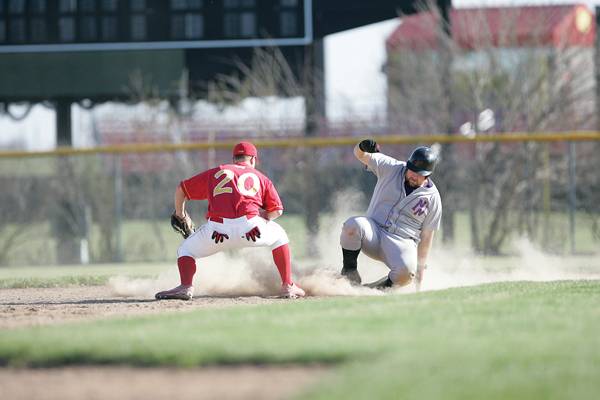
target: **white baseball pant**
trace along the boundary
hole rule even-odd
[[[249,247],[268,247],[272,250],[290,242],[285,231],[280,225],[273,221],[268,221],[259,216],[256,216],[249,219],[246,216],[234,219],[229,219],[223,218],[223,223],[210,220],[184,241],[178,249],[178,257],[187,256],[195,258],[201,258],[206,257],[221,251]],[[247,240],[245,234],[256,226],[260,231],[260,238],[256,238],[256,242],[251,240]],[[226,239],[222,242],[216,244],[212,236],[214,231],[228,235],[230,239]]]

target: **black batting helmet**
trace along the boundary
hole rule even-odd
[[[437,160],[437,155],[430,147],[422,146],[415,149],[412,153],[410,157],[407,162],[407,168],[410,170],[423,176],[427,176],[431,175],[435,167]]]

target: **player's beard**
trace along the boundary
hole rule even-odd
[[[420,186],[415,178],[407,177],[406,176],[406,181],[407,181],[410,187],[417,188]]]

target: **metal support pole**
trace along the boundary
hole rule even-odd
[[[306,47],[305,87],[306,91],[305,96],[305,137],[316,137],[320,128],[326,114],[325,105],[324,58],[324,41],[320,39]],[[315,152],[307,148],[304,159],[304,166],[305,186],[304,190],[305,218],[305,225],[307,229],[309,239],[307,243],[307,254],[318,257],[318,247],[315,242],[319,229],[319,214],[321,206],[318,178],[320,172],[317,166],[317,158]]]
[[[83,222],[84,215],[80,212],[81,209],[67,188],[65,186],[56,204],[57,210],[52,218],[53,234],[56,240],[56,252],[58,264],[77,264],[82,262],[82,240],[80,227]],[[55,102],[56,124],[56,142],[57,146],[66,147],[72,147],[71,99],[59,99]],[[58,179],[62,180],[71,175],[69,171],[75,168],[73,159],[69,158],[59,158],[57,164],[57,171]]]
[[[453,121],[454,109],[452,97],[452,66],[453,60],[452,37],[452,29],[450,13],[451,9],[451,1],[439,0],[436,3],[440,13],[440,24],[439,28],[441,33],[439,39],[441,57],[442,57],[440,74],[442,82],[442,94],[443,98],[442,109],[443,120],[441,128],[447,135],[456,134]],[[451,178],[445,174],[440,174],[440,180],[447,182],[442,188],[443,192],[442,195],[446,200],[444,204],[444,212],[442,218],[442,228],[443,234],[442,239],[444,243],[450,244],[454,243],[455,237],[455,232],[456,196],[456,191],[454,187],[449,184]],[[446,171],[456,171],[456,146],[451,143],[442,145],[442,158],[444,161]]]
[[[115,228],[115,252],[113,256],[113,262],[123,262],[122,232],[123,206],[123,184],[121,160],[122,156],[116,153],[113,158],[114,162],[114,188]]]
[[[568,141],[568,166],[569,176],[568,191],[569,195],[568,198],[569,228],[570,250],[571,254],[575,254],[576,248],[576,241],[575,237],[576,227],[576,223],[575,219],[576,213],[576,154],[575,143],[572,141]]]
[[[596,94],[596,99],[595,97],[596,105],[596,130],[600,132],[600,33],[600,6],[596,6],[595,10],[596,21],[595,19],[596,25],[595,52],[595,72]]]
[[[72,102],[68,99],[60,99],[55,102],[56,122],[56,140],[57,146],[72,146],[72,131],[71,110],[71,106]]]
[[[550,223],[551,199],[550,170],[550,155],[548,142],[543,145],[542,161],[543,165],[543,169],[542,198],[543,222],[543,232],[542,237],[543,245],[545,248],[549,247],[550,238],[549,234],[551,226]]]

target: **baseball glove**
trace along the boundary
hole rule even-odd
[[[380,152],[380,148],[378,144],[374,140],[370,139],[365,139],[359,143],[359,149],[363,151],[363,152],[372,153],[376,153]]]
[[[186,218],[182,218],[173,213],[171,216],[171,225],[175,231],[182,235],[185,240],[194,232],[195,228],[193,222],[186,214]]]

